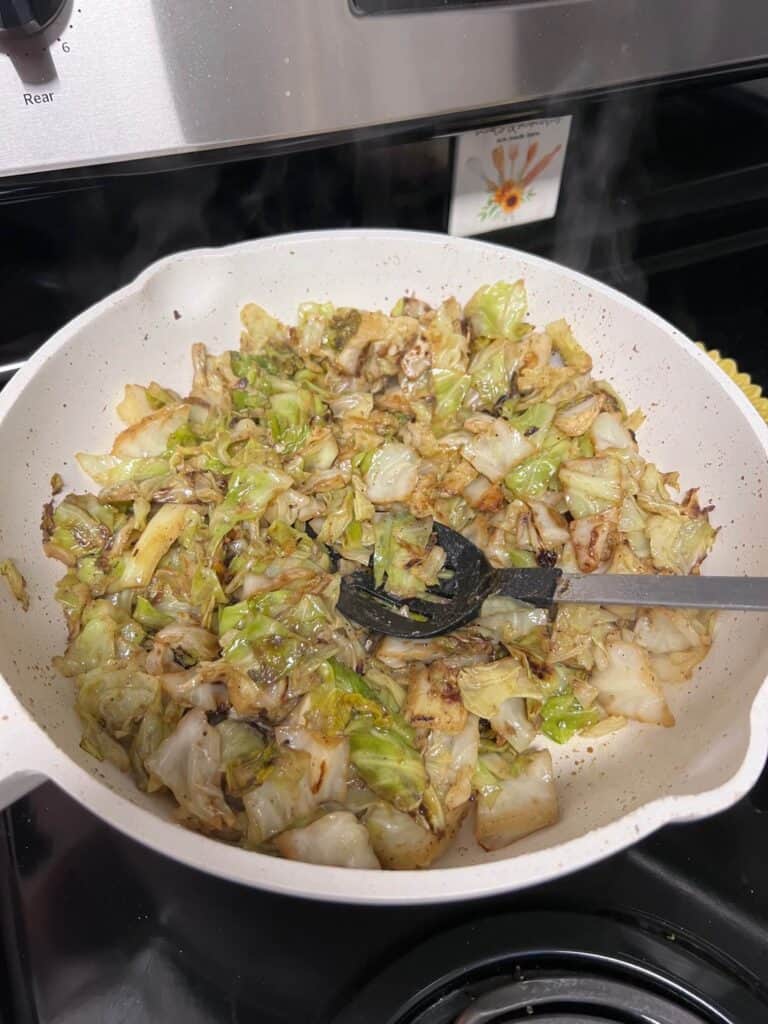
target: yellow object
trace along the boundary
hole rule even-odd
[[[722,357],[718,350],[710,350],[701,342],[696,342],[697,346],[708,355],[733,382],[740,388],[763,419],[768,423],[768,397],[764,396],[761,387],[753,382],[748,374],[741,372],[733,359]]]

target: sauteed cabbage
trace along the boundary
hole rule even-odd
[[[431,526],[437,520],[465,533],[498,568],[556,564],[570,572],[697,573],[716,534],[694,489],[676,498],[677,477],[642,459],[636,439],[643,414],[629,411],[609,384],[591,377],[592,360],[562,319],[537,330],[528,322],[525,286],[521,281],[481,287],[462,308],[453,297],[435,308],[409,295],[388,315],[322,303],[302,305],[291,329],[254,304],[244,307],[239,349],[216,355],[194,344],[192,386],[184,397],[157,383],[127,385],[117,411],[125,426],[108,453],[77,455],[96,493],[72,493],[44,507],[44,551],[67,566],[55,592],[67,622],[68,644],[55,667],[74,682],[84,750],[133,774],[137,787],[172,797],[179,822],[217,838],[283,857],[358,868],[424,868],[441,856],[470,811],[479,844],[493,851],[558,819],[551,750],[578,735],[596,737],[635,722],[672,726],[663,686],[687,679],[712,644],[712,614],[677,610],[565,606],[550,614],[497,595],[487,600],[477,623],[428,642],[369,636],[336,611],[341,574],[371,563],[378,584],[405,598],[426,593],[448,571]]]

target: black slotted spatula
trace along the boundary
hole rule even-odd
[[[446,564],[453,576],[425,598],[407,599],[397,598],[375,587],[371,570],[356,571],[342,578],[338,610],[348,618],[374,632],[412,639],[426,639],[457,629],[477,617],[486,598],[497,593],[540,607],[549,608],[559,603],[725,609],[749,611],[768,610],[768,578],[728,576],[712,577],[695,576],[622,574],[567,574],[556,568],[494,569],[476,545],[449,527],[435,523],[434,530],[437,541],[446,553]]]

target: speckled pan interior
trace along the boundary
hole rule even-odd
[[[80,316],[51,339],[0,396],[0,557],[14,556],[28,580],[33,604],[25,615],[2,588],[0,606],[0,800],[6,802],[48,777],[116,827],[187,864],[249,884],[304,896],[379,903],[449,900],[519,888],[546,880],[615,852],[666,822],[702,817],[730,805],[749,788],[764,764],[768,735],[766,616],[722,615],[712,652],[691,683],[666,687],[678,724],[671,730],[635,724],[605,739],[554,749],[562,811],[560,823],[491,856],[480,851],[467,831],[439,867],[426,872],[359,872],[286,862],[226,846],[182,829],[171,821],[169,804],[140,794],[129,779],[81,752],[70,681],[55,677],[50,657],[63,647],[65,630],[51,595],[61,567],[42,556],[38,523],[53,471],[61,472],[69,489],[88,486],[72,458],[76,450],[107,451],[119,426],[113,410],[125,383],[155,379],[184,391],[191,380],[189,346],[200,339],[216,351],[237,345],[239,307],[252,300],[291,321],[299,303],[311,299],[387,310],[406,291],[435,303],[450,293],[465,301],[479,284],[522,276],[527,284],[533,321],[541,324],[564,315],[595,359],[596,371],[649,416],[639,435],[642,452],[666,470],[679,469],[683,486],[701,485],[703,499],[716,505],[712,520],[722,528],[706,572],[768,575],[768,461],[768,430],[742,394],[709,359],[669,325],[620,294],[571,271],[522,253],[468,240],[394,231],[344,231],[282,236],[221,249],[182,253],[151,266],[137,281]]]

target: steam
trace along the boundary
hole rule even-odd
[[[651,95],[631,98],[619,94],[596,107],[577,112],[566,159],[564,178],[555,222],[551,256],[555,261],[602,278],[642,302],[647,293],[647,279],[636,261],[637,212],[632,201],[621,195],[619,185],[622,176],[626,171],[626,155],[631,151],[638,132],[650,121]],[[640,168],[632,168],[634,189],[645,172]]]

